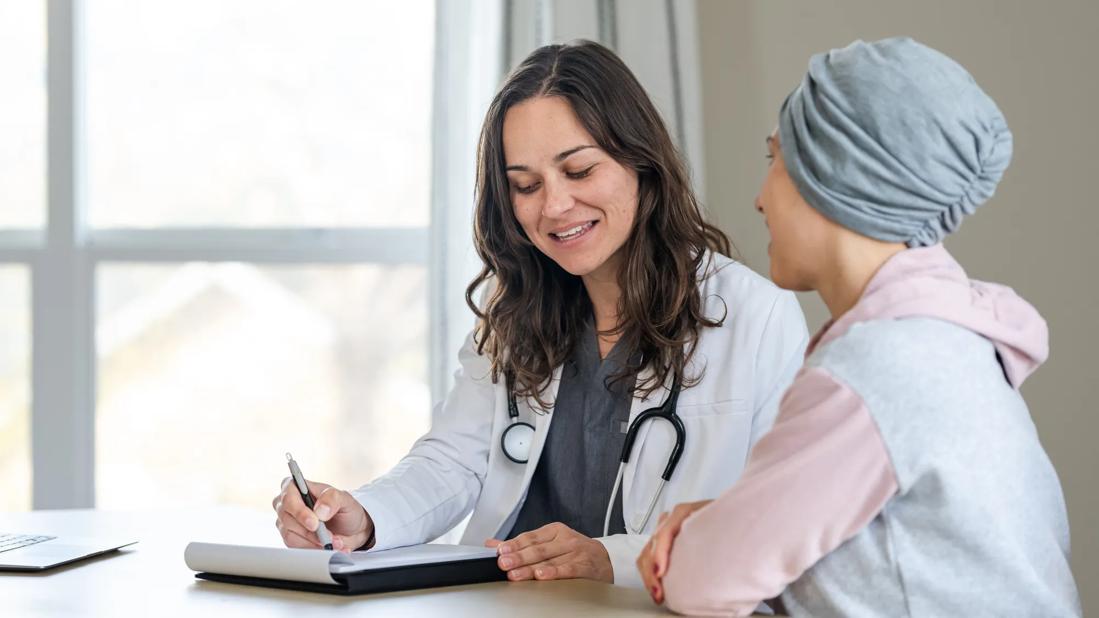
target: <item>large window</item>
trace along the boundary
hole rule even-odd
[[[88,199],[90,223],[97,227],[220,226],[371,226],[426,226],[429,219],[434,8],[431,0],[401,2],[333,0],[320,3],[262,0],[145,0],[88,0],[86,12]]]
[[[31,397],[30,341],[31,337],[31,292],[29,272],[30,246],[39,235],[45,219],[46,173],[45,143],[46,132],[46,16],[44,0],[0,3],[0,164],[0,488],[0,510],[21,510],[31,507],[32,466],[30,449]]]
[[[0,1],[0,116],[0,230],[15,228],[32,228],[41,226],[45,219],[46,52],[45,0]]]
[[[0,510],[60,506],[147,507],[228,503],[264,506],[285,472],[283,452],[293,451],[313,477],[353,487],[390,467],[429,425],[439,317],[431,296],[434,181],[438,138],[433,119],[436,6],[433,0],[383,1],[344,0],[313,4],[273,0],[147,0],[21,0],[0,5],[0,312]]]
[[[138,251],[123,263],[100,261],[96,266],[96,503],[103,508],[217,502],[261,505],[281,476],[284,450],[298,451],[313,476],[351,487],[388,469],[429,423],[426,246],[406,265],[310,265],[315,244],[293,230],[358,229],[351,243],[392,236],[393,227],[422,231],[413,241],[424,245],[430,209],[433,3],[426,0],[398,4],[344,0],[317,5],[266,0],[133,2],[96,0],[86,5],[88,223],[95,228],[114,228],[115,240],[139,243],[160,228],[223,228],[218,250],[246,241],[250,249],[264,249],[269,240],[248,232],[279,227],[298,251],[273,265],[242,262],[141,263]],[[213,258],[184,232],[172,235],[181,255],[200,261]],[[359,260],[389,260],[393,255],[379,253]]]
[[[29,446],[30,406],[29,338],[30,328],[29,310],[30,306],[28,278],[25,267],[0,265],[0,356],[0,487],[5,488],[0,494],[0,510],[24,510],[31,506],[31,462]]]
[[[99,392],[96,423],[97,507],[132,508],[148,505],[192,505],[203,502],[263,505],[283,475],[285,450],[308,463],[309,474],[342,487],[353,487],[387,470],[428,425],[426,270],[421,266],[261,266],[250,264],[197,262],[178,265],[106,265],[99,267],[97,344]]]

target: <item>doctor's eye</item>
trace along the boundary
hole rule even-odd
[[[533,183],[533,184],[524,186],[522,185],[514,184],[512,185],[516,192],[523,194],[529,194],[534,192],[539,187],[539,183]]]
[[[593,169],[597,164],[594,164],[576,172],[566,172],[566,176],[571,179],[576,180],[584,178],[590,175]]]

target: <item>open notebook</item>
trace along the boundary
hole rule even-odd
[[[458,545],[429,544],[372,552],[353,552],[349,554],[324,550],[263,547],[191,542],[185,550],[185,561],[188,567],[199,573],[195,577],[214,581],[342,594],[357,594],[505,580],[507,574],[496,565],[496,549]]]

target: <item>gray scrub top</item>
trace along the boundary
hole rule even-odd
[[[589,537],[603,537],[604,518],[616,475],[629,417],[634,375],[612,383],[609,379],[621,370],[628,358],[617,344],[604,360],[600,357],[594,324],[589,320],[577,345],[563,367],[555,407],[543,450],[530,484],[524,503],[508,538],[553,522],[560,522]],[[609,534],[625,533],[620,490],[612,512]]]

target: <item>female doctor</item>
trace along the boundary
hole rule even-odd
[[[513,72],[491,104],[480,136],[474,234],[483,267],[466,292],[479,322],[462,347],[455,385],[434,415],[433,427],[390,472],[351,493],[310,481],[316,507],[308,509],[291,483],[273,500],[279,530],[288,547],[318,547],[317,522],[325,522],[337,550],[380,549],[424,543],[444,534],[473,511],[461,543],[497,546],[500,566],[511,580],[577,578],[640,586],[633,561],[657,524],[655,515],[681,502],[713,498],[737,481],[751,446],[772,426],[780,397],[801,363],[808,331],[795,298],[731,259],[729,238],[704,219],[685,168],[656,109],[629,69],[610,50],[591,42],[538,48]]]

